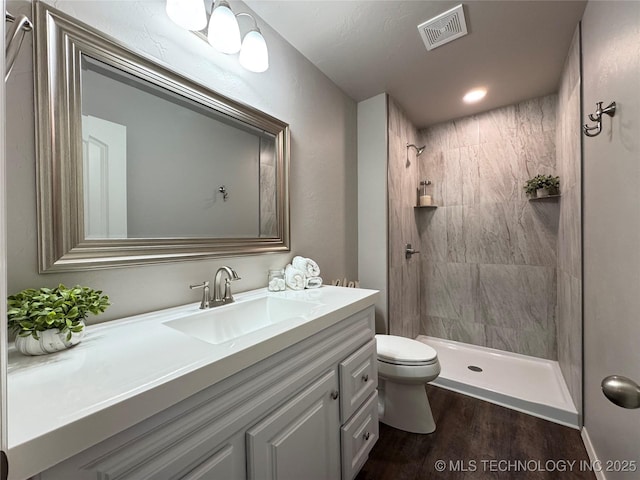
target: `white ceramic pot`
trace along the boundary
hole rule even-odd
[[[57,328],[47,330],[42,332],[38,332],[39,339],[34,339],[32,335],[25,337],[17,336],[15,340],[15,346],[18,351],[25,355],[42,355],[57,352],[71,347],[79,343],[85,335],[85,325],[83,321],[79,322],[84,327],[79,333],[72,333],[71,338],[67,341],[67,332],[61,334]]]
[[[549,192],[547,188],[540,188],[538,189],[537,190],[537,196],[538,198],[542,197],[546,197],[549,196]]]

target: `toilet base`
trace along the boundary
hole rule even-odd
[[[379,386],[379,401],[380,421],[385,424],[398,429],[412,433],[425,434],[434,433],[436,427],[426,392],[425,384],[401,384],[386,380]]]

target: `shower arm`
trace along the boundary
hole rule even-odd
[[[420,156],[423,152],[425,149],[426,145],[419,147],[414,144],[411,144],[407,143],[406,147],[408,149],[412,147],[416,150],[416,156]]]

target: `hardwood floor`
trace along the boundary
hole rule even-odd
[[[473,398],[433,386],[426,386],[437,427],[437,431],[429,435],[411,434],[380,424],[380,438],[355,480],[499,479],[552,480],[595,479],[595,475],[589,471],[590,462],[582,442],[579,431]]]

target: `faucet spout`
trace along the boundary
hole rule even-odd
[[[215,275],[214,282],[214,298],[209,305],[214,306],[217,306],[235,302],[231,290],[231,282],[236,281],[241,279],[238,275],[235,270],[227,266],[223,266],[218,269]],[[225,276],[224,293],[222,290],[222,283],[223,274]]]

